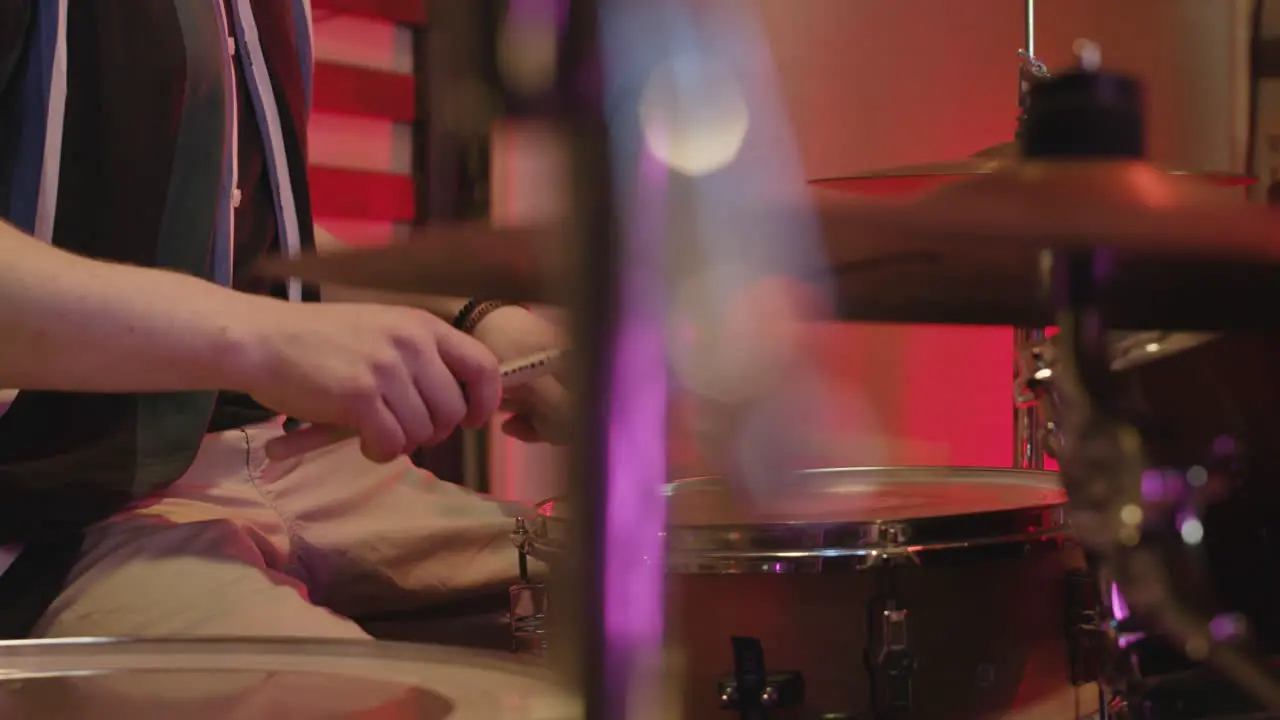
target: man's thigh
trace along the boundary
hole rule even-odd
[[[213,520],[172,525],[143,515],[110,523],[91,532],[66,588],[47,611],[32,634],[36,637],[291,636],[342,638],[369,638],[355,623],[309,602],[305,587],[297,580],[265,566],[262,552],[251,532],[229,521]]]
[[[432,476],[405,458],[381,466],[363,458],[354,438],[292,460],[263,463],[256,479],[261,492],[287,523],[305,577],[314,601],[348,615],[419,609],[504,591],[518,580],[518,554],[511,540],[515,517],[532,512],[528,508],[494,500]],[[269,429],[251,438],[256,451],[274,434]]]

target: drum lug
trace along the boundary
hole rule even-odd
[[[871,698],[874,718],[905,718],[911,710],[912,680],[916,664],[915,657],[908,644],[908,612],[896,598],[891,597],[881,603],[871,603],[869,610],[869,620],[873,642],[869,642],[865,658],[870,679]],[[871,648],[878,639],[879,649],[874,652]]]
[[[771,709],[793,707],[803,703],[805,689],[802,674],[798,671],[766,672],[762,644],[758,639],[747,637],[732,637],[731,641],[734,658],[734,675],[720,680],[717,687],[722,709],[737,711],[743,719],[763,717],[764,712]]]
[[[1070,680],[1074,687],[1100,681],[1111,637],[1101,625],[1101,599],[1097,582],[1089,570],[1069,570],[1066,575],[1065,626],[1068,648]]]

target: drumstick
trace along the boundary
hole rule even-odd
[[[321,449],[356,435],[355,430],[325,425],[310,425],[269,440],[264,447],[268,460],[281,461]],[[530,383],[553,373],[559,366],[565,355],[564,350],[547,350],[504,364],[499,368],[503,389],[509,389]]]

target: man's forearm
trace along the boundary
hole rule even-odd
[[[0,223],[0,387],[92,392],[141,392],[207,389],[241,389],[249,360],[244,356],[250,344],[240,320],[261,312],[264,299],[247,296],[183,274],[96,261],[59,250],[27,236],[8,224]]]
[[[348,302],[411,306],[427,311],[446,321],[451,321],[462,309],[469,299],[444,296],[399,293],[331,285],[325,285],[322,289],[322,300],[328,302]],[[315,229],[315,238],[317,253],[324,254],[343,251],[348,247],[340,240],[316,224]]]
[[[466,304],[467,299],[442,296],[407,294],[330,285],[326,285],[322,291],[322,300],[326,302],[361,303],[369,303],[415,307],[426,311],[446,321],[452,321]]]

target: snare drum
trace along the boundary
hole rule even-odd
[[[571,720],[580,716],[580,707],[553,685],[544,672],[526,663],[481,652],[377,642],[274,640],[101,640],[0,642],[0,717],[9,720],[293,720],[359,718],[389,720]]]
[[[1079,551],[1067,541],[1062,492],[1051,473],[959,468],[857,468],[807,471],[768,518],[741,510],[731,489],[716,477],[686,480],[668,485],[668,627],[672,643],[682,652],[684,710],[689,718],[730,717],[745,704],[737,689],[745,670],[762,660],[768,679],[761,696],[770,718],[845,718],[900,717],[963,720],[1025,717],[1064,720],[1082,717],[1097,709],[1097,693],[1087,648],[1096,645],[1089,622],[1095,609]],[[560,551],[571,512],[560,502],[548,501],[519,537],[526,552],[552,563]],[[516,633],[539,640],[541,603],[528,602],[536,587],[516,588]]]

